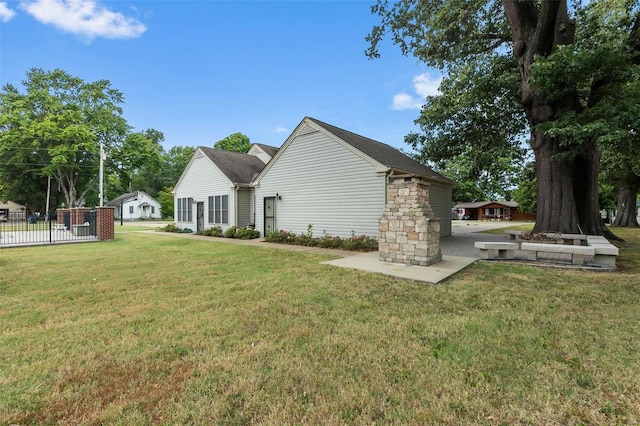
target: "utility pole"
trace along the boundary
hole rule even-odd
[[[99,183],[99,206],[103,208],[104,196],[103,192],[104,180],[104,161],[105,157],[103,144],[104,143],[100,142],[100,148]]]

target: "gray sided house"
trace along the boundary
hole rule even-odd
[[[301,122],[270,161],[252,182],[255,192],[255,227],[263,234],[272,230],[283,230],[304,234],[311,224],[314,236],[329,235],[347,237],[353,234],[379,237],[378,223],[385,208],[388,179],[398,176],[418,176],[430,185],[430,204],[435,214],[440,220],[440,236],[451,235],[452,182],[430,169],[390,146],[339,128],[306,116]]]
[[[255,225],[262,235],[271,230],[283,230],[305,234],[311,224],[314,236],[330,235],[348,237],[354,233],[378,238],[379,232],[378,224],[386,205],[388,180],[399,177],[419,177],[430,186],[430,206],[440,221],[440,236],[451,235],[451,196],[453,183],[392,147],[308,117],[302,120],[280,149],[255,143],[247,155],[203,147],[197,148],[175,187],[175,222],[178,227],[200,231],[218,225],[224,230],[231,226]]]
[[[197,148],[174,188],[174,213],[176,225],[181,228],[188,228],[198,232],[218,225],[224,230],[232,226],[246,226],[254,223],[255,204],[254,199],[254,191],[251,185],[252,179],[261,171],[277,149],[266,145],[254,144],[248,154],[244,154],[204,147]]]

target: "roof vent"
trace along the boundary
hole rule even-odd
[[[298,135],[302,135],[318,132],[318,129],[317,129],[313,127],[308,124],[305,124],[300,130],[298,133]]]

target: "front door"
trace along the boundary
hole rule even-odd
[[[275,202],[276,198],[274,197],[264,197],[264,235],[266,236],[268,232],[272,232],[272,231],[276,230]]]
[[[204,202],[197,202],[197,232],[201,232],[204,231]]]

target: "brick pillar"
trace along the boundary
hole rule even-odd
[[[85,214],[91,211],[89,208],[84,207],[75,208],[69,209],[70,213],[70,226],[73,230],[73,225],[81,225],[85,223]]]
[[[97,217],[97,224],[96,228],[97,232],[97,237],[99,241],[108,240],[113,240],[115,237],[114,225],[115,215],[115,207],[96,207]]]
[[[429,204],[429,183],[423,181],[421,177],[413,176],[400,176],[390,178],[387,184],[387,202],[382,216],[379,222],[379,260],[414,265],[426,266],[439,262],[442,258],[440,247],[440,224]]]
[[[64,225],[64,216],[69,213],[69,209],[64,208],[60,208],[59,210],[58,208],[56,213],[57,219],[57,224],[62,225]]]

